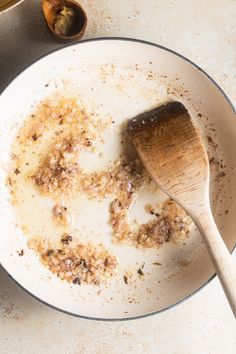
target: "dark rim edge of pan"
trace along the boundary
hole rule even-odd
[[[148,41],[137,39],[125,37],[101,37],[97,38],[94,38],[82,40],[77,43],[72,43],[67,45],[61,46],[42,55],[25,66],[15,74],[12,78],[8,80],[8,83],[4,85],[3,89],[0,90],[0,96],[7,88],[17,77],[31,66],[36,63],[40,60],[49,55],[58,51],[62,50],[67,47],[79,45],[87,42],[106,41],[120,41],[135,42],[155,47],[170,53],[180,58],[198,70],[209,80],[213,83],[213,84],[223,96],[226,100],[235,115],[236,115],[236,110],[233,104],[229,98],[223,90],[211,76],[206,73],[203,69],[193,62],[184,56],[173,50],[163,46]],[[95,317],[77,314],[63,309],[53,305],[38,297],[23,286],[0,264],[1,267],[4,271],[18,286],[35,299],[47,306],[54,309],[66,314],[76,317],[90,320],[103,321],[124,321],[140,319],[148,317],[169,310],[182,303],[196,294],[202,289],[206,287],[216,276],[216,274],[214,274],[203,284],[200,287],[177,302],[159,310],[158,310],[140,315],[128,317],[116,318],[109,318]],[[236,248],[236,243],[231,251],[231,255]]]

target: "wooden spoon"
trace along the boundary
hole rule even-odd
[[[78,2],[73,0],[42,0],[42,7],[45,20],[49,30],[55,38],[60,42],[70,42],[75,41],[81,39],[85,31],[87,24],[87,16],[84,10]],[[72,9],[74,13],[71,24],[69,33],[63,34],[58,33],[55,29],[55,23],[56,19],[60,13],[65,7]]]
[[[146,168],[162,190],[181,206],[193,219],[203,237],[209,253],[234,314],[236,317],[236,265],[233,260],[220,235],[211,212],[209,197],[209,163],[207,153],[202,141],[199,133],[193,124],[186,108],[179,102],[171,102],[167,104],[148,112],[146,112],[131,120],[128,125],[128,131]]]

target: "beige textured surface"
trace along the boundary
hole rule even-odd
[[[236,325],[217,279],[189,300],[167,312],[141,320],[117,323],[88,321],[67,316],[45,306],[33,299],[19,288],[0,269],[0,353],[29,354],[77,354],[92,353],[101,354],[139,353],[176,354],[232,354],[236,352]],[[122,36],[140,38],[164,45],[177,51],[193,60],[208,72],[217,81],[236,104],[236,27],[235,22],[236,0],[175,0],[138,0],[134,1],[118,0],[85,0],[81,1],[88,13],[89,21],[86,38],[105,36]],[[11,76],[34,59],[59,45],[52,40],[47,31],[40,12],[40,1],[26,0],[23,4],[0,17],[0,89],[4,86]]]

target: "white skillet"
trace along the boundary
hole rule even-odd
[[[129,246],[114,245],[111,240],[109,227],[106,222],[106,204],[87,206],[85,201],[81,206],[82,211],[80,222],[84,231],[84,237],[96,242],[92,232],[96,230],[101,235],[98,241],[103,243],[118,256],[120,263],[119,274],[98,294],[98,288],[89,286],[74,286],[60,280],[43,267],[34,253],[26,247],[27,239],[16,225],[15,212],[9,201],[9,191],[5,184],[11,144],[22,122],[40,100],[56,91],[79,94],[81,100],[90,111],[96,111],[100,117],[112,116],[116,123],[115,128],[106,134],[104,148],[105,156],[113,159],[119,155],[120,147],[118,133],[120,123],[169,99],[180,99],[190,111],[201,130],[206,142],[210,142],[208,149],[210,155],[223,160],[225,177],[215,178],[219,173],[217,166],[213,165],[211,191],[214,215],[228,249],[232,250],[236,243],[236,185],[234,181],[236,162],[236,118],[234,109],[228,98],[212,79],[198,67],[185,58],[170,50],[150,43],[134,40],[113,38],[84,41],[56,51],[38,60],[18,75],[3,91],[0,98],[1,119],[0,130],[0,259],[1,265],[15,281],[36,298],[51,306],[68,313],[88,318],[105,319],[126,319],[139,317],[158,312],[171,307],[195,292],[210,280],[214,273],[212,265],[198,231],[194,228],[185,244],[175,245],[170,243],[158,250],[138,250]],[[123,275],[125,270],[137,269],[144,263],[145,278],[130,285],[124,284]],[[142,195],[139,200],[150,199],[154,202],[162,201],[165,197],[161,192],[154,196]],[[145,220],[143,208],[138,207],[133,211],[140,220]],[[35,223],[42,222],[32,203],[32,213]],[[97,162],[95,157],[92,162],[85,162],[87,168],[96,167]],[[217,144],[217,148],[213,147],[209,137],[209,133]],[[24,256],[20,257],[17,252],[24,248]],[[154,265],[157,261],[160,265]]]

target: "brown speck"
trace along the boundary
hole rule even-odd
[[[220,178],[225,176],[227,174],[223,171],[221,171],[218,175],[217,177]]]
[[[225,210],[225,215],[228,215],[229,211],[230,210]]]
[[[210,166],[211,165],[214,164],[219,165],[219,162],[214,158],[216,157],[211,157],[209,161]]]
[[[52,250],[48,250],[46,254],[47,256],[48,257],[49,257],[55,252]]]
[[[62,243],[68,245],[70,241],[71,243],[73,239],[71,238],[73,237],[66,233],[62,236],[61,241]]]
[[[45,87],[48,87],[49,86],[48,82],[46,85],[45,83]]]
[[[215,143],[211,136],[207,136],[208,143],[211,144],[214,149],[218,148],[218,144]]]
[[[125,274],[123,278],[126,285],[127,283],[128,285],[128,278]]]
[[[32,135],[32,138],[35,142],[38,138],[38,137],[36,133]]]
[[[18,254],[21,258],[24,254],[24,250],[22,248],[21,251],[18,251]]]
[[[75,284],[81,285],[81,282],[79,278],[78,277],[76,278],[72,281],[74,285]]]
[[[86,261],[83,259],[81,259],[81,263],[83,266],[83,267],[87,269],[88,268],[87,265]]]
[[[213,141],[211,137],[209,136],[207,136],[207,139],[209,143],[212,143]]]
[[[198,117],[202,117],[202,114],[200,113],[198,113]]]
[[[140,276],[144,276],[144,274],[141,268],[139,268],[137,272]]]
[[[10,177],[8,177],[7,183],[11,186],[12,186],[12,181]]]
[[[162,264],[158,262],[154,262],[153,265],[161,266]]]
[[[17,175],[21,173],[19,169],[17,167],[14,171],[14,174]]]
[[[88,146],[88,147],[92,145],[92,142],[88,139],[86,139],[86,146]]]

